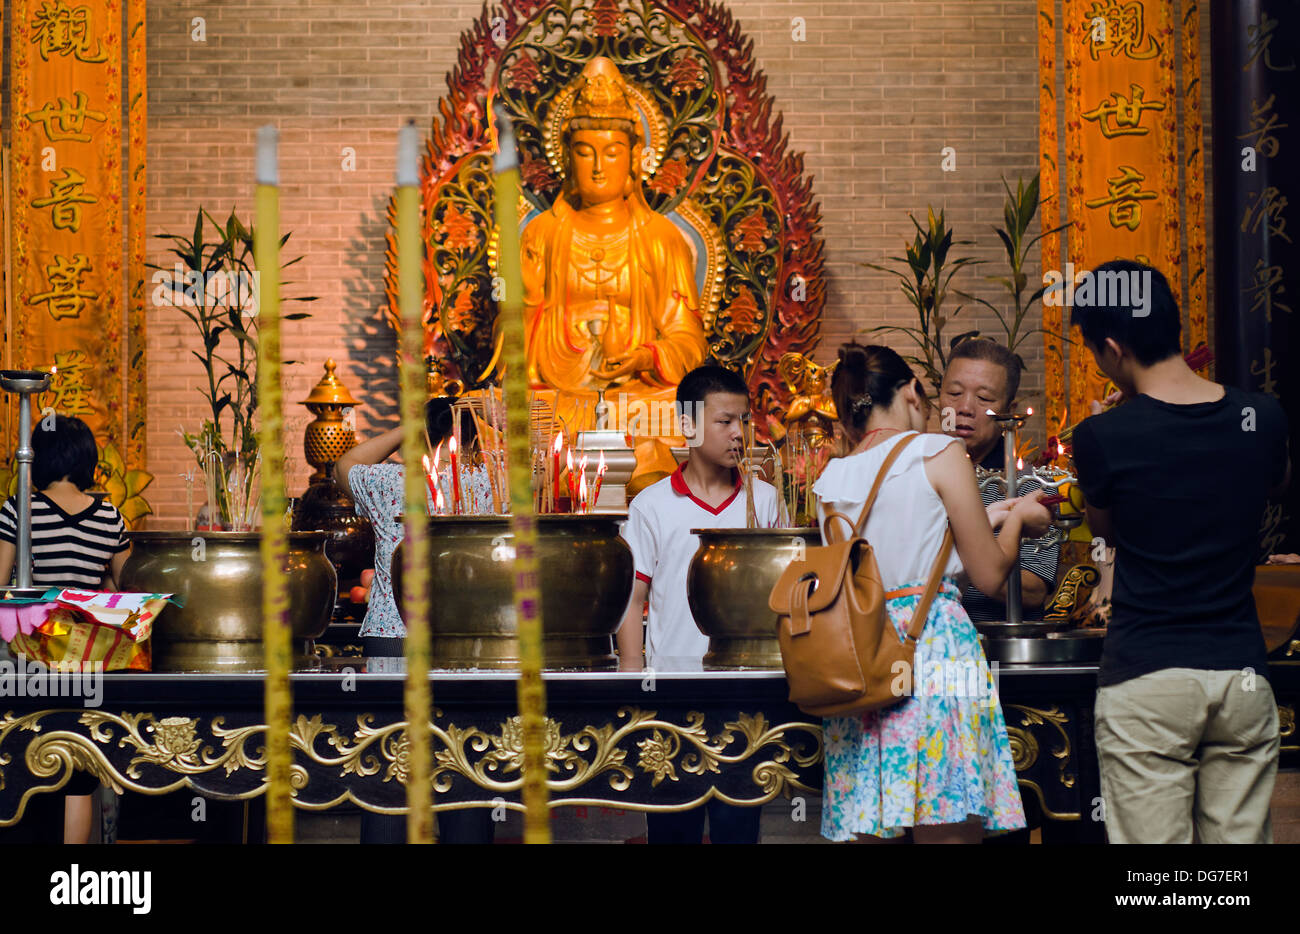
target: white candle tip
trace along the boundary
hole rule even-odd
[[[494,109],[498,148],[494,160],[494,171],[498,174],[518,167],[519,163],[514,133],[510,116],[504,105],[498,102]]]
[[[420,184],[419,169],[419,152],[420,134],[414,122],[409,122],[399,130],[397,154],[396,181],[399,187],[415,187]]]
[[[256,170],[256,180],[258,184],[271,185],[278,185],[279,181],[278,168],[278,148],[279,132],[274,125],[265,125],[257,130]]]

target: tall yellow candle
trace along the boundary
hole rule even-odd
[[[429,683],[430,652],[426,489],[422,464],[426,451],[423,409],[428,392],[422,356],[422,315],[424,287],[420,225],[419,132],[412,121],[399,131],[396,207],[398,282],[401,323],[400,354],[400,395],[403,433],[401,449],[405,475],[404,493],[405,535],[403,574],[406,673],[404,700],[408,744],[407,825],[409,843],[434,843],[431,780],[431,691]]]
[[[517,692],[522,724],[524,763],[523,767],[524,843],[547,843],[551,841],[545,756],[545,689],[541,678],[542,656],[542,608],[536,547],[537,533],[531,486],[530,411],[524,351],[523,290],[516,206],[520,196],[520,179],[515,142],[509,116],[503,106],[495,109],[498,149],[495,164],[495,219],[499,234],[500,273],[505,293],[497,308],[503,340],[510,496],[515,553],[513,584],[521,663]]]
[[[262,520],[260,551],[263,581],[262,608],[265,669],[265,707],[267,763],[267,819],[269,843],[293,843],[293,818],[290,779],[291,752],[290,741],[291,701],[289,679],[291,631],[288,617],[286,501],[284,473],[283,410],[280,374],[280,343],[278,151],[278,131],[270,125],[259,128],[257,143],[254,248],[257,276],[259,440],[261,454]]]

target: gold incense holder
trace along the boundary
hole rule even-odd
[[[262,612],[262,573],[259,532],[127,532],[133,546],[119,582],[123,591],[170,593],[183,600],[183,606],[170,605],[160,613],[152,632],[154,671],[231,672],[264,670]],[[328,537],[324,532],[289,533],[287,568],[290,618],[295,667],[314,667],[312,641],[327,629],[337,591],[336,573],[324,551]]]
[[[815,527],[777,529],[692,529],[699,537],[699,545],[689,569],[687,584],[689,606],[698,627],[709,639],[709,649],[703,659],[705,669],[732,668],[783,669],[777,634],[777,615],[767,606],[770,591],[792,560],[800,556],[803,548],[821,545],[820,533]]]
[[[512,583],[514,549],[509,517],[491,516],[439,517],[429,518],[431,664],[437,668],[519,669],[520,655]],[[612,640],[629,601],[634,573],[632,553],[618,533],[625,515],[587,514],[538,516],[538,554],[543,615],[543,665],[549,669],[608,670],[617,666]],[[403,619],[407,617],[402,595],[403,542],[392,556],[393,589]]]

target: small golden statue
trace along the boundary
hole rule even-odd
[[[827,366],[820,365],[800,353],[786,353],[778,361],[778,371],[793,395],[791,403],[782,421],[787,434],[795,425],[802,425],[809,442],[814,449],[819,449],[834,442],[834,426],[838,417],[836,407],[830,391],[830,382],[838,361]]]
[[[631,399],[671,399],[681,378],[705,359],[707,348],[694,273],[695,261],[686,239],[671,220],[650,208],[643,198],[640,177],[643,147],[638,112],[629,99],[626,83],[611,60],[593,57],[570,88],[556,98],[555,106],[572,107],[559,135],[565,170],[563,191],[549,210],[533,219],[522,233],[521,248],[525,294],[526,356],[530,383],[536,390],[556,390],[556,412],[574,428],[590,428],[590,424],[576,425],[571,419],[577,409],[594,414],[597,395],[614,389]]]

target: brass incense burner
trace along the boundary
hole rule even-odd
[[[514,549],[509,516],[441,516],[429,518],[431,663],[439,668],[519,669],[520,659],[512,584]],[[545,515],[537,518],[543,619],[543,664],[548,669],[608,670],[616,667],[612,638],[626,609],[633,584],[633,555],[619,534],[623,514]],[[406,617],[402,594],[403,542],[392,556],[392,580],[399,611]]]
[[[688,602],[698,628],[710,638],[709,650],[704,657],[704,668],[736,668],[783,669],[777,634],[777,615],[767,606],[770,591],[792,560],[802,556],[803,548],[820,545],[820,533],[816,527],[775,529],[692,529],[699,537],[699,546],[688,571]]]
[[[259,532],[127,532],[133,549],[122,571],[122,591],[174,593],[185,605],[167,607],[159,616],[152,633],[154,670],[163,671],[234,672],[263,670],[262,621],[262,574]],[[336,593],[336,574],[324,551],[328,536],[323,533],[289,533],[287,568],[290,618],[296,667],[313,667],[312,640],[320,636],[328,625]]]

